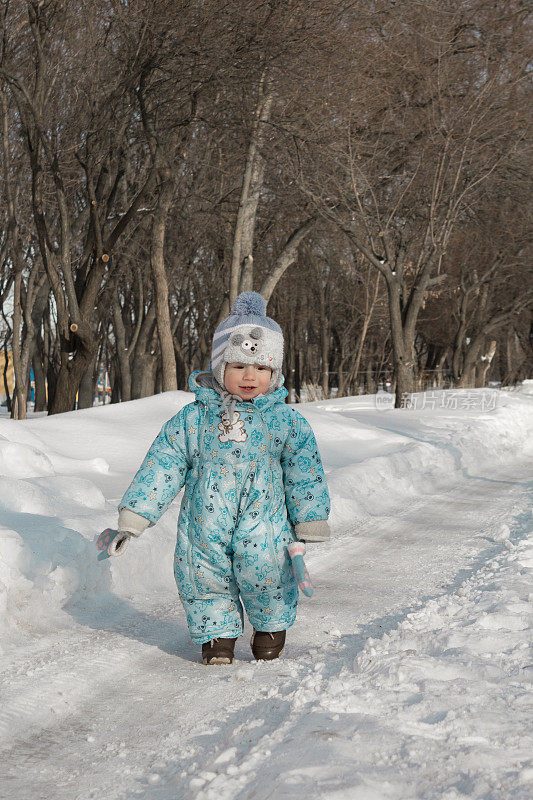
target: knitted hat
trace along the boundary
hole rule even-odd
[[[269,391],[273,391],[281,385],[282,377],[281,372],[283,357],[283,336],[280,326],[273,320],[266,316],[266,300],[259,294],[253,291],[241,293],[234,301],[231,315],[216,328],[213,339],[210,367],[217,381],[224,387],[224,373],[226,363],[260,364],[272,368],[272,373]]]

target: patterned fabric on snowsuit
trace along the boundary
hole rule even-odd
[[[300,522],[328,519],[330,507],[329,494],[316,441],[310,425],[300,413],[283,402],[288,392],[283,387],[250,401],[237,401],[229,410],[223,407],[221,395],[213,388],[199,385],[198,377],[212,374],[196,372],[190,376],[189,385],[197,398],[162,426],[118,508],[128,508],[154,523],[160,518],[181,488],[185,486],[179,517],[174,573],[193,641],[200,644],[216,637],[235,637],[242,633],[243,621],[242,601],[252,625],[260,631],[275,631],[289,628],[295,620],[299,589],[292,573],[287,547],[295,538],[292,526]]]

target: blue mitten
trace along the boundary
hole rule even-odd
[[[303,558],[306,550],[304,542],[299,541],[295,541],[288,546],[288,550],[291,560],[294,575],[298,583],[300,591],[310,598],[313,594],[313,587],[311,583],[310,577]]]
[[[99,535],[96,541],[96,547],[100,552],[97,557],[98,561],[103,560],[115,555],[120,555],[125,551],[131,534],[108,528]]]

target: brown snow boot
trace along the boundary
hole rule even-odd
[[[236,638],[215,638],[206,643],[202,644],[202,663],[205,665],[215,665],[230,664],[234,663],[234,650]]]
[[[262,632],[254,630],[250,642],[253,654],[256,660],[273,660],[279,657],[283,651],[286,635],[286,630],[274,632]]]

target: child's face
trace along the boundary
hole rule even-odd
[[[257,364],[245,364],[237,362],[227,363],[224,372],[224,381],[225,387],[230,393],[239,396],[242,400],[252,399],[266,392],[269,388],[272,370],[265,366]]]

